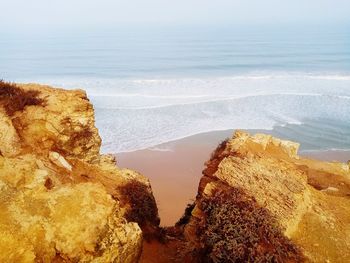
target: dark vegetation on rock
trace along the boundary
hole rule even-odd
[[[131,222],[137,222],[141,227],[145,226],[149,222],[154,225],[158,225],[160,222],[158,215],[158,212],[154,197],[150,192],[149,194],[148,188],[143,184],[135,180],[133,180],[120,188],[122,195],[127,199],[126,202],[132,205],[130,212],[126,216],[127,220]]]
[[[226,145],[229,139],[230,138],[227,138],[223,141],[222,141],[212,153],[209,161],[207,162],[206,163],[206,168],[202,171],[203,175],[210,176],[212,176],[217,170],[220,163],[223,159],[229,155],[230,154],[225,153],[225,151]]]
[[[12,116],[18,111],[23,111],[27,105],[28,106],[37,105],[44,106],[45,101],[37,96],[41,93],[35,90],[24,90],[11,83],[5,82],[2,80],[0,80],[0,103],[4,108],[8,116]]]
[[[179,226],[184,225],[188,223],[191,217],[191,213],[195,206],[195,203],[191,203],[193,204],[188,204],[183,215],[182,216],[178,221],[179,222],[176,222],[175,226]]]
[[[93,139],[93,135],[94,135],[92,131],[88,125],[84,126],[80,126],[78,131],[76,130],[77,124],[74,124],[70,117],[69,117],[62,119],[61,124],[64,128],[60,133],[69,136],[68,140],[64,142],[58,142],[58,144],[54,145],[53,144],[52,150],[56,151],[63,155],[67,155],[69,153],[69,149],[76,148],[80,147],[83,151],[88,151],[89,147],[88,146],[92,147],[91,143],[90,143]]]
[[[203,247],[199,253],[203,262],[303,262],[304,259],[300,250],[287,238],[283,234],[280,227],[276,221],[266,209],[259,206],[254,198],[247,195],[241,189],[229,187],[223,184],[211,197],[202,197],[198,204],[199,208],[204,212],[204,221],[197,230],[197,234]]]
[[[133,180],[128,183],[120,188],[121,193],[124,198],[121,202],[122,204],[126,203],[131,204],[131,208],[124,217],[130,222],[137,222],[143,231],[143,235],[146,241],[149,241],[153,239],[156,239],[161,242],[165,242],[165,234],[164,229],[159,227],[160,221],[158,214],[158,209],[155,200],[153,196],[149,191],[146,185],[142,183],[135,180]]]

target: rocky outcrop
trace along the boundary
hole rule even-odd
[[[38,85],[16,85],[0,82],[0,243],[0,262],[137,262],[142,249],[142,233],[140,226],[147,233],[157,228],[159,221],[157,210],[149,182],[144,176],[130,170],[117,168],[113,157],[99,154],[101,141],[94,123],[94,114],[93,109],[84,91],[78,90],[69,91]],[[137,197],[142,197],[142,201],[137,202]]]
[[[285,141],[266,135],[258,134],[253,136],[244,132],[236,132],[232,139],[223,142],[216,150],[206,165],[200,184],[196,200],[179,223],[178,228],[182,228],[187,247],[192,247],[191,253],[200,261],[210,262],[348,262],[350,257],[350,173],[348,164],[323,162],[302,158],[297,155],[299,145],[293,142]]]
[[[118,168],[112,156],[99,154],[101,141],[94,123],[94,111],[84,91],[78,90],[69,91],[38,85],[13,85],[0,81],[0,262],[138,262],[143,247],[142,262],[348,262],[350,257],[350,177],[349,164],[311,160],[298,156],[298,144],[261,134],[253,135],[243,132],[236,132],[232,138],[221,143],[213,153],[203,172],[195,202],[187,207],[185,214],[173,228],[160,229],[157,209],[149,181],[141,175],[131,170]]]

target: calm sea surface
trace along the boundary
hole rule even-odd
[[[248,129],[277,129],[282,137],[296,139],[302,142],[304,150],[334,149],[350,149],[350,30],[344,27],[284,28],[251,28],[192,28],[91,30],[64,32],[20,33],[5,33],[0,35],[0,78],[10,81],[46,83],[67,88],[84,88],[95,105],[97,125],[103,138],[103,151],[108,152],[130,151],[156,145],[160,143],[207,131],[235,128]]]

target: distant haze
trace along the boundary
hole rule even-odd
[[[179,0],[173,1],[165,0],[52,0],[1,0],[0,5],[1,14],[0,19],[0,31],[16,29],[25,30],[35,30],[39,28],[79,28],[120,26],[159,25],[163,26],[172,25],[191,25],[195,26],[218,25],[237,25],[280,24],[310,24],[314,25],[325,24],[350,24],[350,0],[344,0],[224,0]]]

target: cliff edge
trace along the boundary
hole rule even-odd
[[[188,207],[187,212],[177,226],[182,229],[188,247],[192,247],[191,252],[184,257],[189,262],[199,257],[199,262],[350,262],[350,173],[348,164],[332,162],[324,162],[303,158],[297,155],[299,144],[262,134],[251,135],[245,132],[236,131],[232,138],[221,143],[206,164],[194,204]],[[197,255],[191,259],[190,253]]]
[[[184,215],[174,227],[160,229],[158,213],[149,180],[134,171],[119,168],[111,155],[100,155],[101,140],[95,127],[93,108],[84,91],[78,90],[68,91],[35,84],[15,85],[0,81],[0,262],[329,262],[350,262],[350,177],[349,164],[333,162],[323,162],[298,156],[299,143],[282,140],[263,134],[251,135],[245,132],[238,131],[229,139],[220,144],[205,165],[195,201],[187,207]]]
[[[80,90],[69,91],[40,85],[15,85],[0,81],[0,257],[0,262],[137,262],[141,253],[142,245],[142,229],[144,233],[151,232],[158,227],[159,222],[158,213],[149,182],[144,176],[130,170],[118,168],[113,157],[99,154],[101,141],[94,123],[94,110],[84,91]]]

